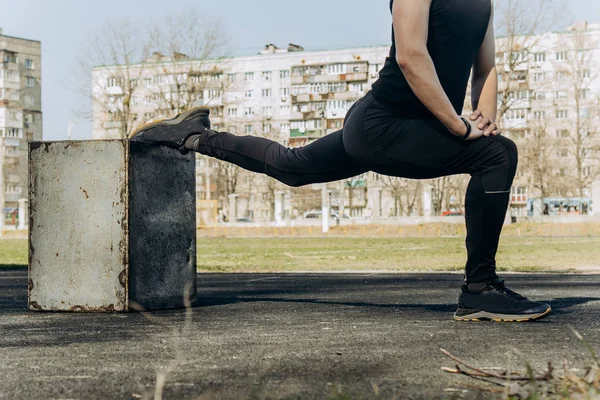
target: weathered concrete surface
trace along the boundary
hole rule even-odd
[[[96,310],[107,309],[123,311],[127,309],[127,287],[120,282],[127,273],[128,230],[127,225],[127,143],[122,141],[105,141],[83,142],[68,141],[64,142],[31,142],[29,159],[30,189],[30,245],[29,254],[30,276],[30,308],[36,310]]]
[[[550,275],[515,275],[506,277],[513,287],[536,299],[550,300],[555,312],[551,317],[540,322],[523,324],[459,323],[452,320],[461,277],[457,275],[409,275],[277,274],[199,275],[199,297],[186,328],[185,310],[152,312],[146,316],[138,314],[55,314],[27,312],[26,273],[17,271],[0,272],[0,398],[21,399],[131,399],[133,395],[153,397],[157,371],[162,371],[174,360],[164,388],[164,399],[327,399],[336,387],[350,398],[375,399],[372,383],[379,387],[382,399],[478,397],[478,392],[448,392],[447,388],[460,388],[469,381],[462,377],[444,374],[439,367],[453,365],[438,352],[441,346],[478,366],[493,367],[521,366],[524,358],[541,370],[549,359],[558,364],[565,358],[572,366],[583,367],[589,356],[567,327],[571,325],[578,329],[596,349],[600,348],[600,276]],[[510,357],[517,348],[523,355]]]
[[[33,142],[30,149],[30,194],[31,202],[30,225],[30,308],[34,310],[85,311],[125,311],[132,308],[160,309],[184,306],[184,293],[195,298],[196,239],[195,206],[195,165],[193,153],[185,156],[168,148],[118,140],[97,141]]]
[[[129,215],[130,244],[129,298],[147,309],[160,309],[184,306],[184,290],[188,290],[188,296],[195,300],[196,292],[196,228],[195,161],[193,154],[184,156],[173,150],[141,143],[132,142],[130,153],[130,202]]]

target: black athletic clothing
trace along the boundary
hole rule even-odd
[[[427,47],[435,66],[440,82],[459,116],[462,112],[470,72],[476,55],[483,41],[489,24],[491,13],[491,0],[432,0],[430,10]],[[396,49],[394,31],[392,27],[392,44],[389,56],[386,60],[378,81],[373,84],[373,96],[380,103],[405,116],[420,118],[436,118],[421,102],[410,87],[396,60]],[[390,8],[394,5],[391,0]]]
[[[226,132],[206,131],[192,140],[188,148],[200,153],[233,163],[248,170],[268,175],[290,186],[300,186],[316,183],[335,181],[351,177],[370,171],[393,176],[420,179],[467,173],[473,176],[467,190],[466,203],[467,244],[468,256],[466,271],[468,282],[479,282],[495,277],[495,256],[502,227],[508,204],[510,190],[517,166],[517,149],[512,141],[502,136],[479,139],[475,141],[463,141],[452,135],[438,120],[406,118],[401,117],[376,101],[370,93],[355,104],[347,115],[344,129],[328,135],[304,147],[292,149],[265,138],[249,136],[236,136]]]
[[[304,147],[292,149],[270,140],[251,136],[236,136],[229,133],[206,130],[186,143],[186,148],[236,164],[251,171],[266,174],[290,186],[298,186],[344,179],[370,171],[393,176],[417,179],[423,179],[467,173],[472,175],[466,194],[467,251],[466,278],[469,283],[486,281],[495,277],[495,257],[518,161],[517,148],[512,141],[502,136],[463,141],[450,133],[415,97],[392,56],[386,63],[381,78],[373,90],[352,106],[346,117],[343,130],[327,135]],[[434,0],[432,6],[429,47],[442,83],[457,111],[461,112],[469,73],[477,46],[482,42],[489,19],[490,0]]]

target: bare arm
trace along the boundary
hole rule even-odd
[[[495,61],[495,41],[493,23],[493,11],[492,13],[487,32],[479,51],[475,59],[472,78],[472,89],[471,98],[473,110],[479,110],[484,117],[489,118],[490,121],[495,121],[497,114],[498,79]]]
[[[450,101],[441,84],[432,59],[427,48],[429,17],[429,12],[432,0],[395,0],[392,9],[396,48],[396,59],[412,90],[422,103],[455,135],[462,135],[466,132],[466,128]]]

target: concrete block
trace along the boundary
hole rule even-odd
[[[146,309],[178,308],[184,305],[184,295],[193,300],[196,295],[196,245],[195,164],[193,153],[185,156],[171,149],[123,140],[92,141],[31,142],[29,152],[29,205],[29,306],[31,310],[64,311],[129,311],[140,306]]]

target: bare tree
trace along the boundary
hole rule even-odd
[[[535,33],[550,31],[560,11],[559,6],[563,4],[562,0],[502,0],[496,2],[495,19],[495,26],[498,38],[496,42],[497,68],[500,82],[499,91],[499,105],[497,119],[501,123],[504,115],[516,105],[522,98],[524,94],[529,95],[528,76],[529,65],[531,58],[529,52],[539,44],[541,37]]]
[[[569,118],[569,122],[573,121],[572,125],[573,131],[569,136],[570,143],[568,152],[574,161],[575,173],[574,180],[574,190],[577,196],[583,197],[585,189],[590,187],[600,174],[598,137],[600,136],[600,128],[598,127],[600,107],[600,95],[589,88],[600,78],[600,73],[593,57],[595,49],[600,47],[599,38],[592,37],[586,31],[586,25],[576,27],[570,35],[566,35],[560,38],[559,46],[564,50],[555,64],[557,75],[556,83],[559,89],[563,89],[563,93],[559,90],[556,98],[565,97],[565,102],[559,105],[562,109],[557,111],[557,116],[568,118],[571,111],[574,118]]]
[[[95,113],[105,113],[108,127],[115,129],[118,137],[126,137],[133,127],[141,122],[141,118],[133,108],[134,97],[138,91],[140,79],[145,72],[143,62],[149,55],[151,51],[153,36],[148,32],[141,30],[127,19],[117,22],[108,22],[97,32],[89,37],[85,47],[80,51],[73,78],[69,83],[69,88],[85,99],[82,103],[82,108],[76,111],[83,118],[92,119],[92,111],[89,107],[91,101]],[[99,70],[93,68],[100,66],[110,68]]]
[[[555,169],[560,168],[560,145],[561,141],[550,128],[547,120],[539,120],[532,128],[531,133],[526,141],[524,141],[520,151],[522,161],[524,161],[527,167],[529,184],[538,191],[542,199],[557,193],[560,182],[554,174]]]
[[[139,29],[137,24],[128,20],[117,23],[109,23],[91,36],[81,54],[76,73],[80,79],[75,79],[72,89],[92,102],[94,114],[105,113],[105,118],[96,118],[98,124],[107,121],[94,129],[112,132],[105,136],[126,137],[138,125],[153,117],[169,117],[195,105],[218,106],[226,83],[222,78],[221,70],[225,64],[218,56],[224,53],[225,37],[219,23],[213,23],[208,17],[199,18],[192,11],[181,15],[167,17],[150,30]],[[84,118],[92,117],[88,111],[79,113]],[[89,88],[89,82],[93,82],[93,87]]]
[[[381,176],[381,181],[383,186],[390,194],[394,203],[393,216],[396,217],[412,215],[419,199],[422,186],[422,181],[414,180],[390,176]]]
[[[194,11],[180,15],[168,17],[155,26],[153,32],[159,59],[151,66],[158,89],[153,94],[158,97],[160,108],[157,113],[163,116],[177,114],[198,104],[218,107],[222,105],[225,88],[229,83],[223,76],[224,61],[219,57],[223,52],[226,41],[220,24],[210,21],[206,18],[199,18]]]

